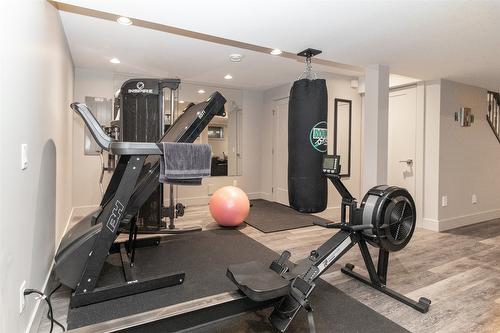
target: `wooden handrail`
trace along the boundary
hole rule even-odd
[[[488,108],[486,118],[491,128],[500,144],[500,93],[496,92],[488,91]]]

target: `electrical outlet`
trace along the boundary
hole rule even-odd
[[[237,187],[238,185],[238,181],[235,179],[233,179],[233,183],[232,186]]]
[[[477,200],[478,202],[476,194],[472,194],[472,204],[477,204]]]
[[[19,291],[19,313],[22,313],[24,309],[25,305],[25,297],[24,292],[26,288],[26,281],[23,281],[20,286]]]
[[[446,207],[448,204],[448,197],[446,196],[442,196],[442,207]]]

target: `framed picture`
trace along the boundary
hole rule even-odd
[[[208,126],[208,138],[211,139],[224,139],[224,127],[222,126]]]

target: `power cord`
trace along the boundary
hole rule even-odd
[[[57,325],[65,332],[65,327],[59,322],[53,318],[53,313],[52,313],[48,311],[47,314],[47,318],[52,321]],[[51,296],[62,286],[62,283],[59,283],[49,294],[47,298],[50,300]]]
[[[34,289],[25,289],[24,291],[24,295],[27,296],[32,294],[36,294],[40,296],[40,299],[44,300],[47,302],[49,309],[47,314],[47,318],[50,320],[51,324],[50,329],[50,333],[52,333],[53,332],[54,324],[58,325],[63,331],[65,331],[65,327],[53,317],[53,310],[52,305],[50,300],[50,296],[62,285],[59,284],[49,295],[49,296],[46,295],[42,292],[38,290]]]

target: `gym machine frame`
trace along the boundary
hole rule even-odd
[[[120,114],[120,127],[124,128],[128,112],[127,106],[131,103],[126,101],[126,96],[133,99],[138,95],[146,98],[151,95],[158,97],[156,102],[158,107],[157,114],[158,122],[154,127],[148,130],[153,134],[153,141],[145,139],[143,133],[140,141],[154,142],[163,136],[168,129],[175,121],[177,114],[176,94],[181,83],[180,79],[169,78],[165,79],[137,78],[125,81],[120,89],[120,93],[115,100],[115,104],[119,104]],[[169,205],[164,207],[164,194],[165,192],[163,184],[157,184],[158,191],[152,193],[151,197],[145,203],[145,207],[139,207],[139,211],[137,215],[138,220],[144,219],[148,222],[137,228],[133,233],[148,234],[176,234],[185,233],[202,230],[201,226],[195,226],[184,228],[178,228],[175,224],[175,219],[183,216],[186,208],[181,202],[176,203],[174,195],[174,184],[168,184],[169,190]],[[164,99],[164,89],[168,89],[169,103],[169,116],[170,120],[167,125],[165,120]],[[138,141],[133,139],[128,132],[128,138],[123,137],[127,134],[123,130],[120,136],[122,141]],[[150,216],[143,216],[151,213],[151,210],[156,210],[154,222],[155,227],[154,229]],[[157,201],[158,206],[157,209],[146,206],[151,206],[151,201]],[[141,112],[148,112],[146,109]],[[165,217],[168,221],[164,221]]]
[[[115,193],[109,204],[105,206],[97,220],[97,224],[102,224],[102,229],[91,252],[82,276],[72,296],[70,303],[70,307],[77,307],[107,300],[180,284],[184,281],[185,273],[177,273],[155,276],[144,279],[139,279],[135,276],[133,268],[135,248],[159,245],[160,241],[158,238],[136,240],[137,226],[134,218],[130,226],[129,242],[114,243],[121,221],[134,190],[135,185],[141,172],[146,155],[153,155],[152,151],[137,151],[132,154],[121,153],[118,165],[114,174],[122,180],[118,184],[113,182]],[[120,253],[126,283],[96,288],[96,284],[108,255],[116,252]],[[156,155],[161,155],[162,151],[157,147]],[[132,239],[132,232],[135,233]]]
[[[72,308],[184,283],[185,272],[178,272],[139,279],[134,273],[135,248],[159,245],[162,236],[137,240],[137,227],[135,219],[138,210],[152,193],[158,183],[160,164],[156,163],[146,171],[144,162],[147,156],[159,156],[163,154],[163,145],[159,142],[118,142],[109,137],[103,130],[86,105],[74,102],[70,107],[82,117],[97,143],[105,150],[120,157],[117,165],[101,203],[101,209],[79,221],[64,237],[55,257],[55,274],[62,282],[74,290],[69,304]],[[182,115],[184,119],[179,119],[179,124],[166,134],[162,140],[173,142],[193,142],[214,116],[223,112],[226,99],[216,91],[207,101],[194,105]],[[97,288],[97,283],[107,256],[112,253],[120,253],[125,282]],[[117,235],[129,223],[129,234],[128,241],[114,243]],[[184,184],[197,185],[201,184],[201,179],[181,180]]]
[[[355,272],[353,264],[346,264],[340,271],[423,313],[428,311],[431,301],[423,297],[416,301],[386,287],[389,256],[389,251],[397,251],[405,247],[412,235],[416,221],[415,207],[412,198],[406,190],[397,187],[379,186],[372,188],[365,196],[360,208],[357,207],[357,201],[349,192],[342,182],[339,175],[340,171],[339,156],[333,156],[325,156],[323,164],[323,173],[331,181],[342,198],[340,223],[328,223],[314,222],[319,226],[341,230],[315,250],[311,251],[310,256],[296,265],[289,262],[290,252],[284,251],[278,259],[272,262],[269,268],[257,262],[233,265],[228,268],[227,275],[247,297],[255,301],[266,301],[280,297],[269,318],[272,325],[282,333],[286,330],[300,309],[304,308],[308,313],[311,331],[314,331],[314,322],[312,318],[312,307],[308,299],[315,286],[315,280],[355,245],[358,244],[369,275],[367,278]],[[368,248],[367,242],[380,248],[377,269]],[[400,214],[390,221],[395,223],[387,223],[386,218],[392,214]],[[395,230],[396,237],[391,239],[391,235]]]

